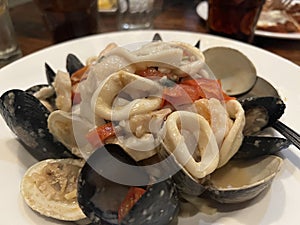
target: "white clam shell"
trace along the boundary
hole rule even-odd
[[[246,92],[250,90],[254,85],[256,81],[257,75],[255,67],[251,61],[242,53],[238,50],[226,47],[213,47],[215,48],[210,48],[204,51],[205,61],[214,74],[216,78],[221,80],[222,86],[225,93],[232,96],[241,94]]]
[[[280,169],[282,163],[282,159],[280,157],[271,155],[249,160],[232,160],[228,162],[225,166],[217,170],[211,174],[210,179],[209,191],[212,198],[222,203],[239,203],[244,202],[253,198],[260,194],[264,190],[270,186],[274,178]]]
[[[83,165],[83,161],[76,159],[48,159],[37,163],[30,167],[26,172],[22,180],[21,185],[21,193],[27,205],[35,211],[45,216],[61,220],[70,221],[75,221],[80,220],[86,218],[78,204],[77,199],[71,202],[52,200],[54,199],[48,199],[46,195],[42,193],[36,184],[37,181],[35,180],[33,175],[42,171],[44,167],[51,163],[57,163],[74,165],[79,167],[79,172]]]

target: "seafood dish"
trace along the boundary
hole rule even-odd
[[[267,0],[260,15],[257,25],[257,29],[264,31],[276,32],[281,33],[299,33],[300,31],[300,4],[299,2],[295,2],[291,4],[287,7],[281,7],[269,9],[269,5],[272,4],[272,0]]]
[[[188,210],[185,206],[189,204],[195,208],[195,201],[209,200],[218,204],[241,204],[257,197],[269,188],[281,167],[282,159],[277,153],[289,147],[290,142],[282,137],[263,136],[259,133],[283,116],[286,105],[279,96],[260,96],[232,95],[222,88],[222,80],[217,79],[207,64],[205,54],[196,47],[185,42],[156,40],[151,42],[125,46],[119,46],[115,43],[111,43],[96,56],[92,56],[82,63],[75,55],[70,53],[66,60],[66,68],[53,69],[46,62],[45,73],[48,83],[32,86],[25,90],[15,89],[7,90],[0,98],[0,112],[7,125],[27,151],[38,161],[27,170],[22,179],[20,191],[25,202],[33,210],[44,216],[65,221],[73,221],[79,224],[137,225],[176,224],[178,219]],[[209,60],[213,62],[215,57],[212,53]],[[254,86],[249,85],[247,92]],[[251,64],[251,72],[255,70]]]

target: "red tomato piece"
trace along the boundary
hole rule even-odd
[[[108,138],[116,135],[115,134],[115,133],[112,122],[108,122],[110,123],[107,123],[97,127],[98,128],[94,129],[87,134],[86,137],[89,142],[92,146],[96,148],[102,146],[104,141]]]
[[[128,213],[131,209],[142,196],[146,191],[145,189],[137,187],[131,187],[128,192],[125,198],[119,207],[118,212],[118,218],[119,224],[122,220]]]
[[[87,74],[85,72],[87,71],[88,67],[89,66],[85,66],[75,72],[71,75],[72,93],[72,99],[73,105],[80,103],[81,101],[80,93],[77,90],[78,85],[80,82],[81,81],[86,79],[87,78]]]

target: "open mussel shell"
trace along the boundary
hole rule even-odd
[[[251,97],[240,101],[241,104],[245,112],[246,123],[243,131],[244,135],[250,135],[254,134],[271,125],[282,116],[286,107],[282,99],[275,97]]]
[[[162,41],[162,38],[159,33],[155,33],[152,39],[152,42],[161,41]]]
[[[25,90],[26,92],[32,95],[33,95],[38,92],[43,88],[46,88],[50,86],[47,84],[37,84],[39,85],[35,85]]]
[[[56,74],[56,72],[51,68],[49,64],[45,63],[45,69],[47,81],[49,85],[53,85],[52,84],[54,81]]]
[[[71,75],[75,72],[83,67],[84,67],[84,65],[77,56],[71,53],[70,52],[67,56],[66,61],[66,66],[67,72]],[[56,73],[51,67],[49,64],[45,63],[45,69],[47,81],[49,85],[52,85],[55,79]]]
[[[176,185],[176,187],[180,193],[186,194],[194,196],[198,196],[202,194],[206,189],[206,188],[203,184],[205,180],[206,179],[202,179],[200,180],[196,179],[183,167],[178,163],[173,154],[169,154],[165,148],[161,148],[159,152],[159,155],[160,159],[165,163],[161,163],[162,167],[162,171],[163,170],[167,173],[172,174],[172,178]],[[174,171],[178,171],[175,174]]]
[[[174,183],[169,179],[155,184],[148,188],[146,192],[141,198],[132,208],[125,218],[121,222],[122,225],[136,224],[147,225],[157,224],[166,225],[172,222],[176,215],[178,211],[179,201],[177,197],[176,190]]]
[[[200,180],[197,180],[190,175],[183,167],[182,169],[172,176],[172,178],[176,184],[177,187],[180,192],[186,194],[194,196],[200,196],[206,189],[205,187]]]
[[[16,135],[21,143],[28,151],[32,156],[38,160],[64,158],[75,158],[75,156],[64,146],[61,143],[57,142],[49,131],[47,125],[47,119],[50,113],[47,109],[38,99],[24,91],[16,89],[14,89],[4,93],[0,98],[0,112],[8,126]]]
[[[35,85],[25,90],[28,94],[32,95],[38,99],[50,112],[54,111],[56,108],[55,100],[56,98],[56,94],[54,89],[51,85],[45,84],[37,84],[39,85]]]
[[[278,137],[262,136],[245,136],[241,145],[238,151],[234,156],[235,159],[249,159],[261,156],[267,155],[274,154],[284,149],[288,148],[291,143],[290,141],[283,138]]]
[[[278,172],[280,168],[282,163],[282,159],[277,156],[271,155],[269,156],[265,156],[254,159],[248,160],[232,160],[228,162],[225,166],[217,170],[210,175],[210,179],[208,187],[208,192],[211,198],[221,203],[240,203],[254,198],[258,195],[264,190],[270,186],[275,176]]]
[[[154,184],[144,168],[137,165],[135,161],[127,155],[119,145],[113,144],[107,144],[97,150],[89,157],[82,170],[79,177],[78,188],[78,201],[81,208],[88,218],[95,224],[120,224],[124,225],[131,224],[147,225],[158,224],[169,224],[176,215],[178,211],[179,202],[176,189],[174,183],[169,179]],[[121,204],[125,198],[129,189],[133,186],[142,188],[146,191],[133,206],[122,220],[118,222],[118,211]],[[112,163],[112,157],[130,166],[130,169],[125,169],[119,164]],[[142,186],[132,185],[125,183],[128,181],[134,183],[136,179],[141,184],[147,184]],[[117,176],[124,181],[118,182]]]
[[[71,53],[67,55],[66,64],[66,68],[68,72],[70,75],[77,71],[83,67],[84,67],[84,65],[77,56]]]
[[[253,87],[256,81],[257,75],[256,70],[253,64],[244,54],[237,50],[227,47],[214,47],[206,50],[203,53],[205,57],[205,61],[208,66],[212,71],[217,79],[221,80],[223,91],[230,96],[234,96],[239,95],[248,91]]]

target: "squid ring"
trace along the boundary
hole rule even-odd
[[[99,88],[95,93],[92,98],[92,103],[95,102],[95,112],[96,116],[107,120],[116,121],[124,120],[130,118],[130,116],[140,114],[151,112],[159,108],[160,108],[162,100],[161,96],[162,94],[162,89],[160,85],[156,82],[122,70],[112,74],[107,78],[103,81]],[[115,102],[121,99],[121,95],[125,93],[130,98],[126,103],[121,105]]]
[[[227,163],[230,159],[238,150],[242,143],[243,139],[243,130],[245,123],[245,118],[244,111],[240,103],[236,100],[231,100],[226,103],[226,109],[229,115],[234,121],[232,126],[225,138],[220,149],[220,158],[218,168],[221,167]]]
[[[200,179],[213,172],[217,168],[219,160],[219,150],[216,139],[211,128],[210,127],[208,122],[200,115],[195,113],[184,111],[176,111],[169,115],[166,121],[165,128],[165,136],[163,140],[164,145],[167,151],[175,157],[176,161],[190,173],[194,177]],[[184,130],[188,130],[189,135],[194,135],[196,139],[196,144],[195,153],[201,156],[201,160],[199,161],[196,160],[191,153],[185,138],[182,134]]]

